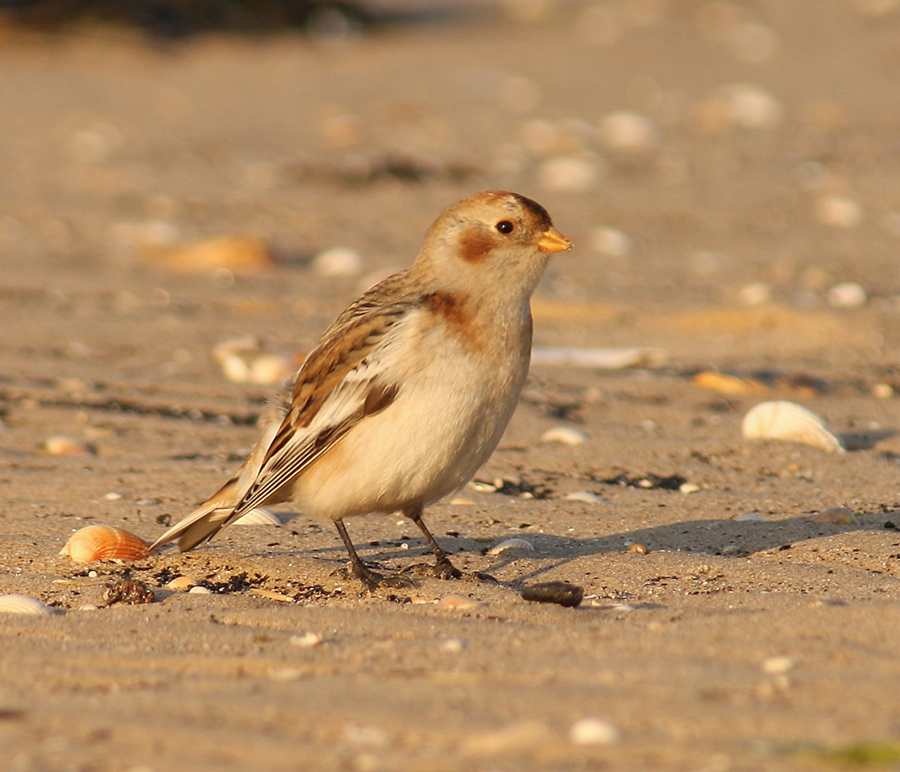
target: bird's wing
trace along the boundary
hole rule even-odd
[[[398,396],[399,387],[386,372],[385,363],[411,314],[422,302],[412,298],[397,298],[390,284],[392,277],[354,302],[332,325],[298,372],[287,410],[280,423],[267,428],[245,464],[223,487],[200,507],[167,531],[151,546],[152,550],[177,538],[181,550],[185,551],[212,538],[217,532],[256,507],[289,499],[292,482],[362,419],[386,408]]]

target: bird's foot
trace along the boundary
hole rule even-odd
[[[407,589],[415,587],[416,583],[412,578],[399,574],[386,574],[374,571],[361,562],[341,569],[337,572],[346,577],[353,576],[360,580],[367,590],[372,591],[381,587],[400,589]]]

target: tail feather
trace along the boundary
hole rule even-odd
[[[289,409],[290,401],[290,384],[286,384],[269,404],[261,419],[263,433],[247,460],[225,484],[199,507],[162,534],[150,547],[151,552],[168,543],[177,539],[180,551],[187,551],[209,540],[222,529],[235,520],[235,511],[259,474],[266,452]]]

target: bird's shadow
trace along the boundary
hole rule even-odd
[[[795,545],[822,537],[857,531],[895,531],[900,528],[900,510],[855,514],[849,523],[816,522],[815,515],[803,515],[780,520],[732,519],[688,520],[592,538],[575,538],[543,533],[522,532],[520,536],[533,546],[534,551],[512,548],[494,556],[492,564],[484,568],[487,572],[496,571],[524,558],[552,559],[549,565],[545,560],[531,571],[518,577],[517,582],[532,579],[560,566],[582,557],[623,552],[631,545],[643,545],[648,552],[667,552],[730,557],[742,557],[758,552],[775,549],[789,549]],[[364,542],[359,545],[361,556],[368,561],[396,561],[398,557],[429,561],[430,551],[422,538],[386,540],[378,543],[375,550]],[[438,540],[449,555],[488,554],[485,545],[471,538],[460,536],[437,536]],[[346,559],[343,545],[336,545],[306,549],[259,552],[258,557],[278,555],[296,557],[303,555],[333,558],[342,565]],[[408,545],[406,549],[400,548],[400,543]]]

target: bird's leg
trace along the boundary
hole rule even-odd
[[[422,519],[423,509],[421,504],[403,511],[404,515],[414,522],[423,534],[437,561],[432,569],[434,576],[444,579],[459,578],[463,575],[451,562],[448,556],[438,544]]]
[[[369,590],[373,590],[382,584],[394,587],[409,587],[414,583],[404,577],[384,576],[373,571],[366,566],[360,558],[353,545],[346,528],[342,520],[335,520],[334,523],[349,554],[353,573],[365,586]]]

